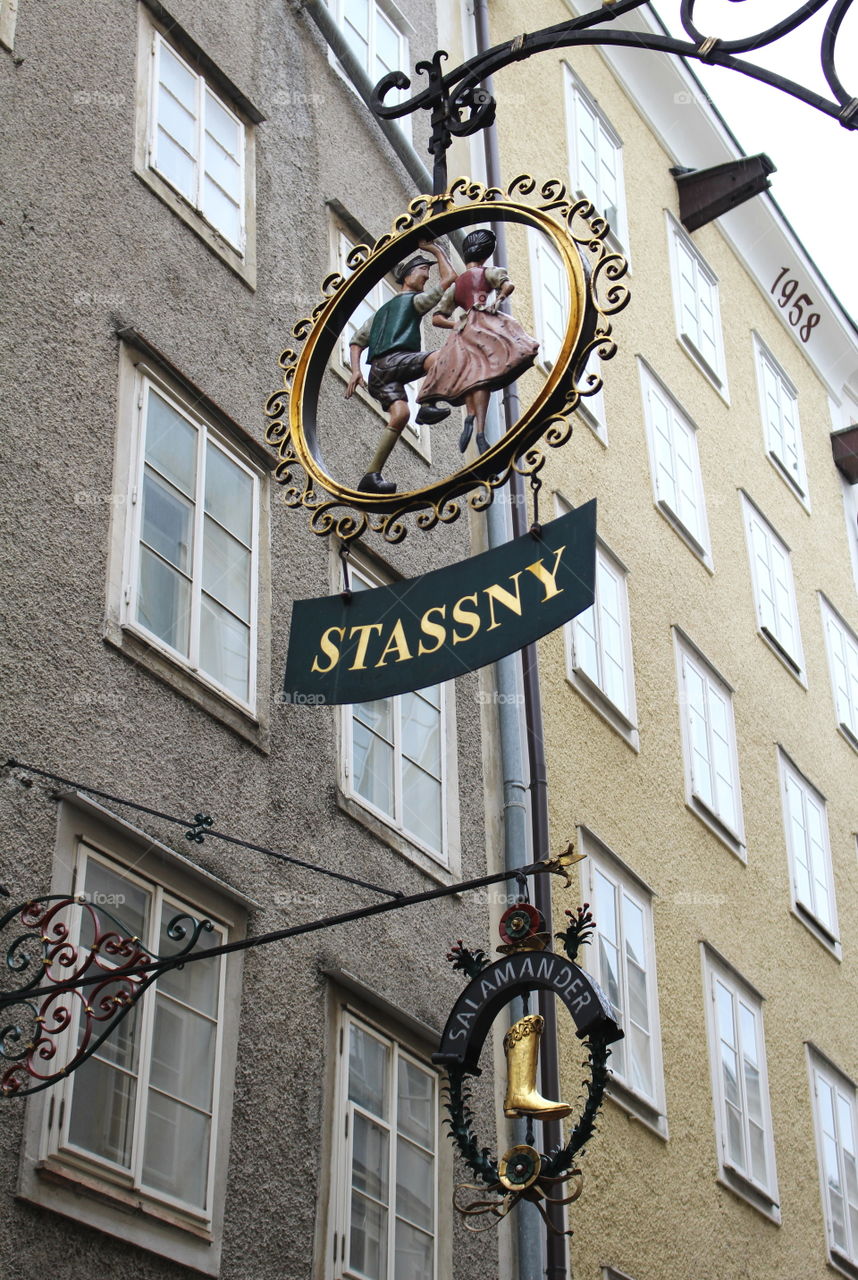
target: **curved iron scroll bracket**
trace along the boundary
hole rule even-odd
[[[385,98],[392,89],[410,90],[411,81],[401,70],[387,74],[374,87],[372,109],[379,118],[398,119],[421,109],[431,111],[432,132],[428,149],[434,158],[435,194],[445,191],[447,184],[446,153],[454,137],[468,136],[494,123],[496,102],[481,85],[493,73],[540,52],[586,45],[608,45],[660,52],[729,68],[788,94],[840,122],[845,129],[858,129],[858,96],[853,96],[843,84],[836,67],[836,44],[853,0],[833,0],[826,20],[820,48],[820,63],[832,96],[827,98],[806,86],[737,55],[768,47],[799,28],[828,5],[832,0],[805,0],[792,13],[766,29],[740,39],[725,39],[702,32],[694,21],[697,0],[682,0],[680,19],[688,41],[657,32],[622,30],[613,25],[620,16],[648,6],[651,0],[619,0],[592,13],[531,33],[525,33],[481,53],[444,75],[441,67],[448,54],[439,49],[429,61],[417,63],[416,73],[428,75],[428,86],[403,103],[386,105]]]
[[[166,938],[177,947],[165,956],[147,950],[119,919],[84,896],[48,895],[15,907],[0,918],[0,936],[7,930],[5,966],[21,983],[14,991],[3,994],[13,1020],[0,1026],[0,1097],[23,1097],[47,1088],[66,1077],[88,1060],[126,1017],[159,974],[157,967],[146,973],[146,967],[165,960],[179,962],[193,951],[203,931],[212,932],[212,922],[179,914],[166,925]],[[88,985],[69,989],[68,984],[84,979]]]

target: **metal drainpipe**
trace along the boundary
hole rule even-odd
[[[536,644],[530,644],[522,652],[525,720],[530,776],[532,833],[532,856],[535,860],[549,855],[549,837],[546,764]],[[540,992],[539,1009],[546,1023],[541,1049],[542,1075],[541,1085],[544,1096],[557,1099],[560,1091],[556,1012],[555,1005],[550,993]],[[566,1280],[566,1236],[548,1231],[546,1243],[547,1280]],[[522,477],[513,471],[511,486],[513,536],[522,536],[527,530],[527,516]],[[487,186],[500,186],[500,164],[496,127],[492,125],[484,131]],[[478,54],[490,48],[487,0],[474,0],[475,39]],[[552,931],[552,905],[550,877],[536,877],[535,904],[544,916],[548,930]],[[509,429],[519,416],[520,408],[516,384],[510,384],[503,396],[505,429]],[[543,1144],[548,1151],[562,1143],[562,1127],[559,1119],[543,1122]],[[493,225],[497,240],[497,258],[502,264],[508,261],[505,226],[502,222]],[[565,1226],[562,1206],[548,1205],[549,1217],[556,1229],[562,1233]],[[484,82],[486,92],[493,93],[491,80]],[[524,1241],[520,1239],[520,1255]]]

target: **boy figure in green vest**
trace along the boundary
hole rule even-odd
[[[410,411],[404,386],[432,369],[438,353],[421,350],[421,318],[436,305],[445,291],[456,280],[456,274],[444,252],[434,243],[422,240],[419,247],[434,256],[418,255],[396,265],[393,273],[401,291],[376,311],[355,333],[350,345],[351,376],[344,397],[351,398],[358,386],[364,386],[388,413],[388,420],[377,449],[357,488],[363,492],[385,495],[395,492],[397,484],[382,477],[383,466],[409,419]],[[451,409],[428,405],[421,407],[416,417],[416,423],[433,423],[448,417]],[[370,373],[367,387],[360,368],[361,353],[369,347]],[[426,288],[431,268],[437,263],[440,273],[438,284]]]

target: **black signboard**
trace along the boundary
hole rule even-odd
[[[594,599],[596,504],[594,500],[519,538],[453,566],[371,590],[294,602],[283,700],[316,705],[363,702],[425,688],[492,663],[552,631],[592,605]]]

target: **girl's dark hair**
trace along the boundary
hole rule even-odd
[[[493,232],[483,229],[469,233],[462,242],[462,251],[465,261],[474,261],[483,262],[493,254],[496,246],[496,238]]]

